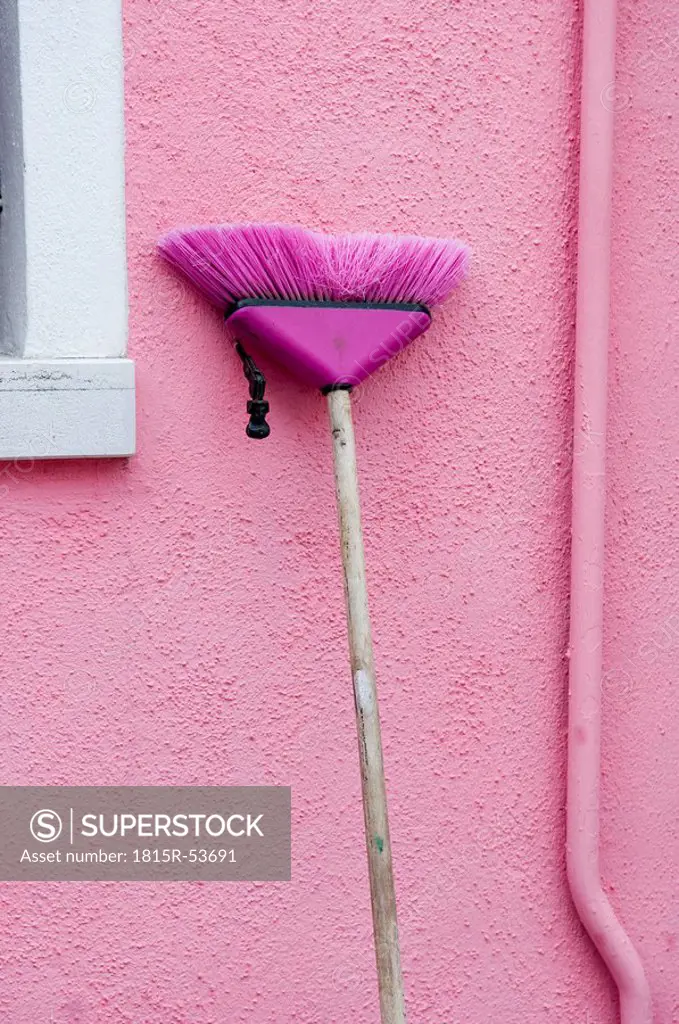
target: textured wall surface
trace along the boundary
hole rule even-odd
[[[138,364],[140,454],[129,462],[6,466],[2,494],[4,646],[0,725],[3,782],[44,784],[284,783],[293,785],[294,879],[290,885],[122,884],[3,885],[1,1017],[8,1024],[374,1024],[377,1014],[350,678],[347,669],[329,440],[323,400],[270,367],[272,437],[258,447],[244,437],[244,383],[218,317],[156,261],[153,240],[176,223],[273,217],[333,229],[371,228],[459,234],[476,250],[472,277],[438,317],[435,329],[361,388],[356,416],[407,992],[414,1024],[614,1024],[616,995],[569,903],[564,870],[564,785],[573,285],[579,11],[569,2],[286,0],[128,0],[126,9],[127,161],[132,353]],[[614,338],[612,348],[602,867],[607,889],[644,958],[653,985],[658,1024],[679,1022],[679,702],[678,352],[679,286],[677,280],[679,7],[622,0],[619,90],[601,99],[618,108]]]

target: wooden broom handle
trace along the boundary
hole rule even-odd
[[[375,947],[382,1024],[405,1024],[406,1017],[401,966],[382,749],[367,592],[354,434],[352,421],[350,391],[336,390],[327,394],[333,440],[334,464],[344,577],[350,654],[356,714]]]

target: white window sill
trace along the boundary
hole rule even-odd
[[[26,359],[0,358],[0,460],[97,457],[125,457],[135,453],[135,386],[133,361],[124,358]]]

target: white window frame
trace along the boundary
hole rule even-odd
[[[135,449],[134,364],[126,358],[128,314],[124,187],[123,65],[121,0],[2,0],[0,7],[0,185],[3,207],[0,217],[0,459],[131,455]]]

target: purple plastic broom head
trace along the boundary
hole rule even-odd
[[[468,262],[468,248],[454,240],[410,236],[357,234],[328,235],[291,226],[261,223],[189,228],[168,233],[159,243],[161,254],[191,280],[215,306],[223,310],[236,337],[258,351],[270,355],[304,381],[323,389],[357,384],[427,329],[431,321],[430,308],[442,302],[465,276]]]

